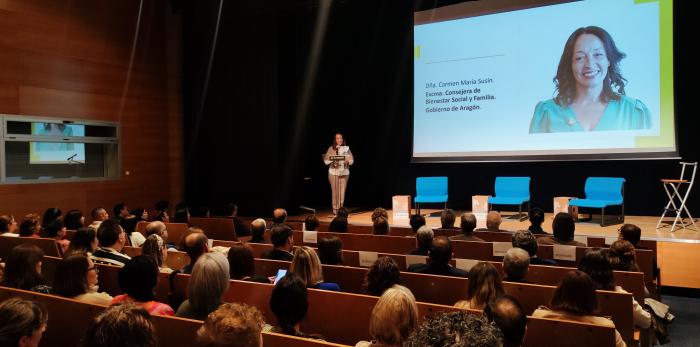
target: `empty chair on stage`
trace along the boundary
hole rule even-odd
[[[443,203],[445,209],[448,198],[448,178],[443,176],[444,177],[418,177],[416,180],[416,196],[414,201],[416,205],[416,213],[420,214],[420,203]]]
[[[601,226],[611,225],[613,224],[605,224],[605,210],[607,207],[620,206],[620,213],[616,219],[616,224],[624,222],[624,185],[625,179],[617,177],[588,177],[586,181],[584,189],[585,195],[585,199],[574,199],[569,202],[569,206],[576,206],[586,208],[601,208]]]
[[[495,189],[495,196],[489,198],[488,201],[489,205],[518,205],[518,216],[522,222],[526,217],[523,215],[522,210],[523,204],[527,203],[527,209],[529,214],[530,206],[530,177],[496,177],[494,191]]]

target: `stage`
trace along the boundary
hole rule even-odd
[[[657,258],[658,264],[661,269],[661,285],[668,286],[700,289],[700,274],[696,264],[700,264],[700,231],[692,231],[692,226],[688,229],[682,229],[671,232],[671,225],[667,222],[665,228],[655,229],[659,216],[633,216],[627,215],[624,222],[634,224],[642,228],[642,239],[656,240],[658,253]],[[602,228],[599,224],[600,216],[595,214],[592,221],[576,222],[576,235],[615,237],[618,235],[617,229],[623,224],[610,225]],[[508,219],[512,212],[504,212],[501,228],[505,230],[526,230],[529,225],[527,220],[521,222],[516,219]],[[350,208],[349,223],[370,225],[372,211],[362,210],[354,213],[355,209]],[[420,209],[423,215],[434,214],[435,216],[426,217],[426,224],[433,227],[440,227],[439,210],[431,209]],[[394,219],[391,210],[388,211],[390,225],[395,226],[409,227],[409,219]],[[543,226],[544,230],[551,232],[552,214],[547,212]],[[329,211],[316,211],[322,222],[327,222],[331,220]],[[459,226],[459,216],[466,211],[457,211],[456,226]],[[298,220],[306,216],[289,217]],[[700,230],[700,222],[696,220],[696,224]],[[664,220],[674,222],[671,217]],[[609,220],[612,220],[612,216],[608,216]]]

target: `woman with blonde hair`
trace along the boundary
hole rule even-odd
[[[325,290],[340,291],[340,288],[337,283],[324,282],[321,263],[315,251],[311,247],[302,246],[295,250],[289,271],[295,273],[301,277],[308,289],[309,288],[320,289]]]
[[[456,303],[455,307],[466,309],[474,309],[481,310],[492,300],[505,294],[499,272],[492,263],[480,262],[469,270],[469,281],[466,300],[461,300]]]
[[[356,347],[390,346],[402,346],[404,343],[417,327],[419,318],[418,309],[415,298],[409,289],[400,285],[395,285],[385,291],[374,306],[370,319],[369,331],[373,339],[371,342],[365,341],[361,341],[356,344]]]
[[[177,311],[176,316],[186,318],[201,320],[205,320],[209,314],[217,309],[223,302],[223,296],[229,286],[230,278],[228,260],[223,254],[213,252],[203,254],[194,265],[188,285],[188,299],[182,303]]]

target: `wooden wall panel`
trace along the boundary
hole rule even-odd
[[[0,6],[0,113],[115,121],[121,124],[122,176],[116,180],[80,183],[56,183],[0,185],[0,213],[12,213],[18,218],[29,212],[42,212],[45,208],[55,206],[65,210],[77,208],[87,213],[95,206],[111,207],[116,202],[124,201],[131,207],[152,207],[156,200],[167,199],[175,203],[183,198],[183,170],[181,60],[181,27],[179,15],[172,13],[168,0],[1,0]],[[135,31],[141,4],[140,30]]]

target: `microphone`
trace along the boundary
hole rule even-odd
[[[67,158],[66,160],[69,161],[73,160],[77,155],[77,154],[78,153],[74,154]]]

